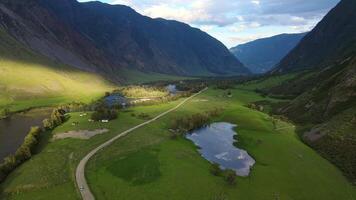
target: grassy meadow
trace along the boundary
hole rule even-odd
[[[226,91],[211,89],[193,99],[176,111],[144,127],[117,141],[93,157],[87,165],[86,175],[90,186],[97,199],[159,199],[175,199],[179,200],[188,199],[272,199],[295,200],[321,199],[326,200],[342,199],[349,200],[356,198],[356,189],[344,178],[339,170],[299,140],[292,125],[278,120],[276,128],[273,124],[274,119],[264,113],[250,109],[245,106],[250,102],[267,100],[253,91],[258,85],[251,87],[251,83],[233,88],[231,98],[226,97]],[[144,121],[133,114],[143,113],[153,116],[172,107],[182,100],[159,105],[134,107],[120,112],[118,119],[106,124],[88,122],[88,116],[80,117],[78,113],[72,113],[69,121],[56,129],[44,138],[39,153],[12,173],[4,183],[0,185],[0,198],[9,199],[81,199],[75,186],[74,175],[76,166],[81,158],[92,149],[113,136]],[[214,176],[209,171],[211,164],[200,156],[193,143],[183,138],[171,139],[169,129],[174,118],[210,110],[216,107],[224,107],[224,113],[213,121],[230,122],[238,125],[236,129],[239,141],[238,145],[249,152],[254,158],[256,162],[249,177],[238,177],[236,186],[227,185],[223,178]],[[99,128],[108,128],[110,132],[96,136],[88,140],[70,139],[50,141],[51,134],[56,134],[71,130],[92,130]],[[72,126],[71,122],[79,122],[78,126]],[[266,98],[270,101],[278,100]]]

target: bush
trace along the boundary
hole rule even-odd
[[[35,150],[36,145],[38,144],[38,140],[41,132],[41,129],[38,127],[32,127],[30,131],[26,137],[25,136],[24,142],[16,152],[15,155],[15,157],[17,161],[18,162],[22,163],[22,162],[31,158],[32,154]]]
[[[137,115],[137,118],[145,120],[151,119],[151,116],[145,113],[141,113]]]
[[[116,91],[117,92],[118,92],[126,97],[135,98],[140,98],[155,97],[159,97],[168,96],[169,94],[169,92],[163,87],[159,87],[141,86],[130,86],[126,87],[123,87]]]
[[[91,118],[91,119],[95,121],[108,120],[112,120],[117,118],[117,114],[116,110],[109,108],[106,105],[102,104],[96,108],[94,113],[92,113]]]
[[[62,124],[65,120],[65,115],[64,117],[65,111],[62,109],[54,109],[51,115],[51,120],[54,126],[58,126]]]
[[[220,176],[222,174],[223,170],[221,170],[220,166],[218,164],[214,163],[214,165],[213,163],[210,169],[210,172],[215,176]]]
[[[44,119],[42,123],[45,130],[53,130],[55,126],[54,125],[52,121],[53,120],[48,119]]]
[[[0,113],[0,117],[8,117],[10,114],[11,113],[9,108],[4,108]]]
[[[237,176],[235,171],[231,170],[226,170],[224,175],[225,179],[226,182],[230,185],[234,185],[236,184],[236,180]]]
[[[211,118],[212,118],[216,117],[222,113],[222,109],[218,108],[213,109],[213,110],[202,113],[195,114],[193,115],[180,118],[176,119],[172,122],[171,129],[176,130],[182,132],[182,131],[185,132],[193,131],[193,130],[204,126],[209,123],[210,123]]]

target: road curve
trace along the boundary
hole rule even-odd
[[[173,108],[160,114],[154,118],[136,126],[125,131],[119,134],[111,139],[100,145],[91,151],[82,159],[77,167],[75,176],[76,178],[76,182],[83,200],[94,200],[95,198],[90,189],[87,183],[85,176],[85,167],[90,158],[94,155],[100,150],[108,146],[118,139],[125,136],[131,132],[146,125],[151,123],[175,110],[176,110],[188,101],[208,89],[207,87],[199,92],[187,98]]]

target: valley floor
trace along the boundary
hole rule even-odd
[[[275,126],[271,117],[264,113],[253,110],[246,107],[247,103],[266,99],[254,92],[242,87],[232,90],[232,97],[228,98],[223,90],[210,89],[190,101],[179,109],[115,142],[110,146],[102,150],[91,159],[87,166],[86,176],[90,187],[97,199],[170,199],[174,200],[193,199],[279,199],[288,200],[331,199],[350,200],[356,198],[356,189],[344,178],[339,170],[299,140],[292,125],[279,120]],[[68,122],[54,130],[52,134],[57,134],[72,130],[92,130],[106,128],[110,131],[87,140],[69,139],[50,141],[52,135],[48,135],[42,140],[41,152],[13,172],[0,187],[0,197],[6,199],[80,199],[79,193],[76,187],[74,174],[77,164],[88,152],[115,135],[145,121],[136,117],[141,112],[153,117],[177,105],[181,100],[160,105],[136,107],[120,112],[118,119],[106,124],[88,122],[88,116],[80,117],[78,113],[72,113]],[[174,118],[210,110],[216,107],[224,109],[223,115],[213,121],[229,122],[239,125],[236,129],[240,146],[247,150],[257,162],[253,168],[250,176],[245,178],[238,178],[236,186],[230,186],[220,177],[213,176],[209,171],[211,164],[200,156],[195,145],[186,139],[180,138],[175,140],[170,137],[169,128]],[[72,122],[79,122],[78,126],[71,126]]]

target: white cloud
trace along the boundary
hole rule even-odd
[[[259,6],[260,5],[260,1],[258,0],[252,0],[251,3],[252,3]]]
[[[243,41],[250,40],[265,36],[271,36],[271,34],[287,32],[300,32],[310,30],[325,14],[330,9],[340,0],[247,0],[100,0],[114,4],[122,4],[130,6],[140,13],[155,18],[161,17],[162,18],[178,20],[199,28],[211,34],[229,46],[239,43]],[[258,34],[252,31],[260,31]]]

